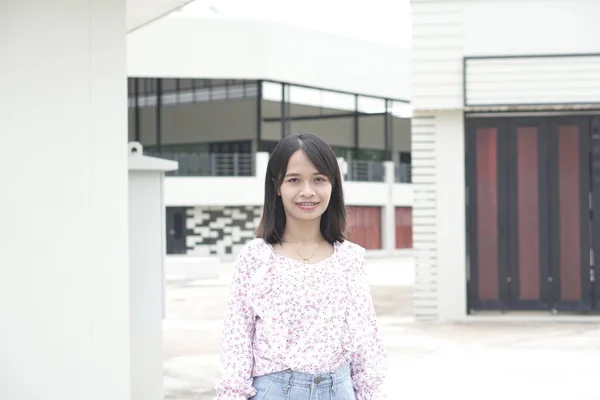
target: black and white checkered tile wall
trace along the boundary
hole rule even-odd
[[[255,237],[255,230],[259,223],[262,212],[262,206],[212,206],[210,207],[192,207],[187,209],[187,235],[186,242],[188,255],[205,256],[229,256],[237,254],[247,242]]]

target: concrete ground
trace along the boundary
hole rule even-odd
[[[424,400],[457,397],[463,400],[527,399],[560,400],[600,400],[600,325],[596,323],[550,322],[523,323],[511,322],[483,322],[463,324],[415,323],[412,317],[412,297],[413,267],[408,259],[391,259],[369,259],[367,265],[370,274],[373,295],[379,322],[390,357],[388,387],[389,399],[415,399]],[[165,375],[165,400],[215,400],[212,386],[218,375],[219,335],[227,299],[227,287],[232,271],[231,264],[224,264],[221,279],[209,281],[168,280],[166,288],[166,318],[164,325]]]

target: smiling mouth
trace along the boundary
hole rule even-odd
[[[296,203],[296,204],[300,209],[307,210],[312,210],[316,208],[319,203],[317,202],[303,202],[301,203]]]

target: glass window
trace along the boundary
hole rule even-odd
[[[162,89],[163,93],[173,92],[177,90],[177,79],[167,78],[163,78],[162,81]]]
[[[365,149],[357,149],[357,158],[358,160],[367,161],[384,161],[385,159],[385,150]]]

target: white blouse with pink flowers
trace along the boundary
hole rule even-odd
[[[275,253],[272,246],[261,239],[254,239],[245,246],[237,257],[226,317],[223,328],[221,348],[221,378],[215,387],[219,400],[244,400],[257,394],[251,383],[254,377],[288,369],[311,374],[329,372],[350,362],[353,386],[358,400],[377,400],[386,398],[382,388],[387,365],[387,356],[378,329],[371,295],[364,267],[364,248],[350,242],[335,243],[333,254],[323,261],[308,265]]]

